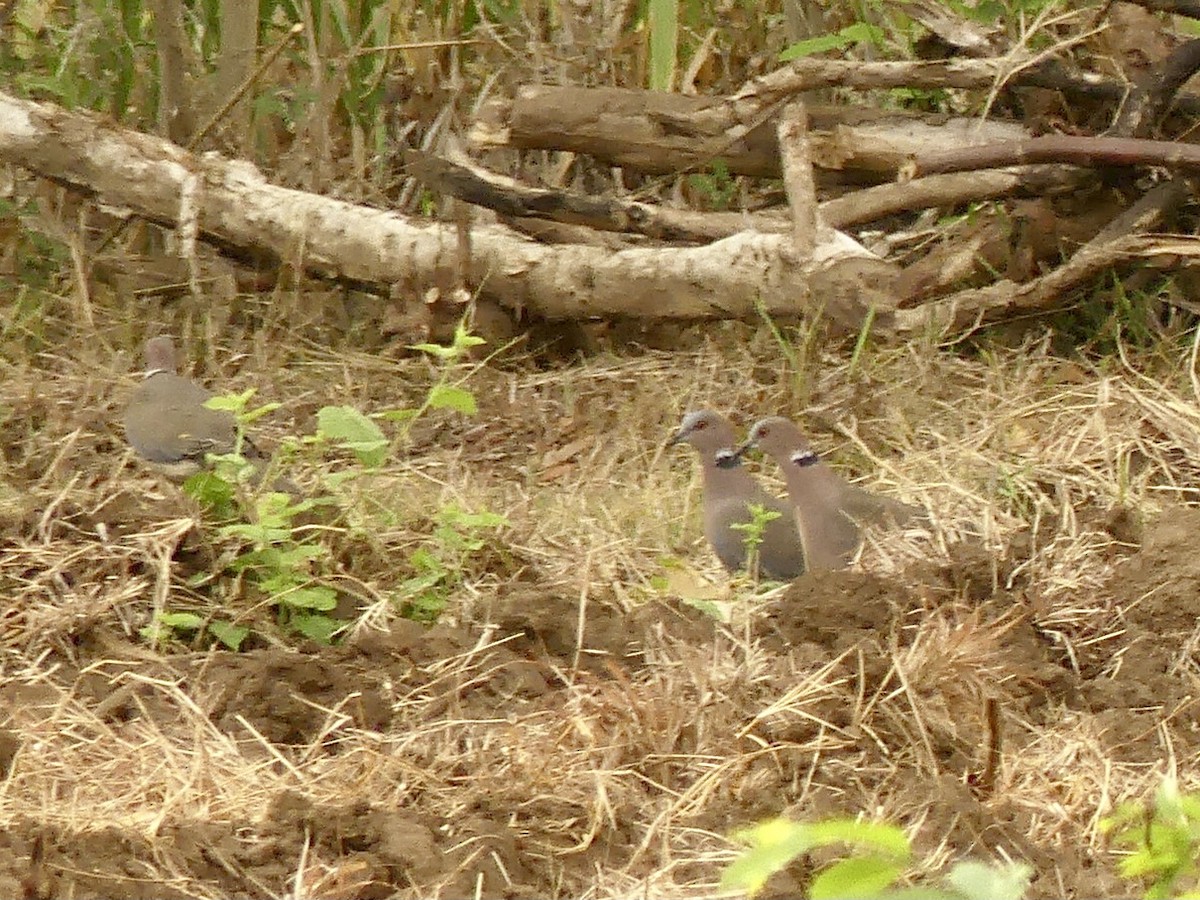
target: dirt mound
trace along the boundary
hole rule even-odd
[[[1177,724],[1176,750],[1185,752],[1200,741],[1200,712],[1192,702],[1194,677],[1200,670],[1197,659],[1200,630],[1200,557],[1195,554],[1196,536],[1200,531],[1200,509],[1177,508],[1163,514],[1146,529],[1144,547],[1117,569],[1107,587],[1115,625],[1102,640],[1078,652],[1079,668],[1085,677],[1083,692],[1089,707],[1103,716],[1105,744],[1120,758],[1142,758],[1163,753],[1157,725],[1167,717]]]
[[[856,813],[863,796],[830,789],[851,779],[897,822],[916,821],[918,849],[952,846],[960,855],[1006,856],[1051,869],[1055,859],[1030,839],[1029,810],[971,785],[988,763],[987,701],[998,699],[1008,719],[1071,703],[1079,684],[1052,643],[1040,635],[1018,595],[981,589],[996,582],[994,565],[967,551],[949,563],[916,566],[897,579],[852,570],[803,577],[754,621],[749,653],[766,653],[776,661],[753,680],[711,664],[731,635],[687,605],[652,600],[627,614],[608,607],[538,590],[514,590],[489,601],[485,621],[464,628],[395,622],[390,633],[365,631],[341,647],[305,653],[277,648],[161,659],[114,659],[114,636],[80,641],[104,659],[99,667],[77,658],[72,691],[114,723],[146,723],[168,735],[184,725],[169,697],[191,696],[207,722],[241,742],[283,759],[349,759],[364,752],[351,735],[408,734],[412,739],[369,765],[393,779],[401,806],[371,789],[318,801],[282,784],[263,795],[261,814],[232,824],[169,814],[149,841],[140,831],[106,828],[77,841],[59,824],[31,820],[8,835],[11,862],[0,875],[11,886],[35,884],[40,892],[95,896],[160,896],[167,885],[139,880],[136,860],[162,859],[215,892],[263,895],[293,882],[297,860],[310,854],[303,879],[315,896],[386,897],[398,890],[449,896],[561,895],[557,884],[545,879],[547,853],[566,863],[573,822],[592,819],[586,849],[574,863],[588,869],[599,859],[632,873],[654,869],[636,829],[621,826],[646,799],[640,780],[610,784],[608,812],[589,811],[590,771],[628,771],[680,798],[674,814],[716,834],[781,811],[781,797],[801,803],[806,816]],[[1162,573],[1187,533],[1181,526],[1171,535],[1154,531],[1145,552],[1128,565],[1122,584],[1132,592],[1139,573]],[[719,752],[734,754],[699,782],[686,760]],[[522,772],[530,765],[542,768],[543,796],[529,797]],[[1124,611],[1132,625],[1168,612],[1143,602]],[[436,735],[445,732],[459,749],[479,748],[448,764]],[[1200,567],[1188,561],[1169,582],[1181,596]],[[803,866],[777,881],[776,889],[791,890],[805,878]],[[50,715],[48,698],[25,706],[28,720]],[[705,713],[686,712],[704,694],[723,698]],[[162,694],[161,682],[172,681],[182,694]],[[417,793],[400,791],[409,779],[425,786]],[[1167,619],[1182,632],[1186,616]],[[1019,753],[1019,736],[1004,749]]]
[[[211,590],[226,550],[179,492],[130,468],[119,434],[78,429],[64,411],[112,405],[110,384],[43,379],[31,416],[46,432],[8,431],[19,489],[1,498],[0,580],[12,597],[0,630],[5,677],[0,685],[1,894],[34,896],[547,896],[710,896],[730,855],[730,832],[764,817],[872,816],[901,824],[930,871],[961,857],[1026,860],[1038,871],[1033,897],[1129,894],[1095,825],[1113,803],[1149,794],[1168,755],[1192,762],[1200,726],[1190,704],[1200,571],[1189,551],[1200,513],[1179,509],[1141,531],[1138,521],[1162,497],[1148,486],[1191,484],[1190,453],[1172,452],[1168,476],[1150,456],[1130,488],[1119,465],[1146,416],[1146,385],[1058,383],[1045,401],[1027,392],[1047,381],[1023,355],[987,368],[957,356],[937,378],[908,363],[866,377],[880,418],[860,420],[861,473],[893,476],[909,499],[929,499],[935,534],[884,536],[852,571],[806,576],[772,599],[732,591],[721,622],[671,594],[718,573],[695,522],[694,464],[653,456],[680,398],[727,393],[730,405],[786,411],[794,373],[767,367],[761,386],[744,388],[746,365],[706,350],[682,373],[675,359],[648,357],[569,369],[478,374],[480,408],[511,413],[435,428],[370,489],[380,526],[333,532],[330,563],[364,609],[343,647],[299,647],[250,596]],[[255,628],[242,653],[150,648],[139,634],[157,608],[237,619]],[[329,399],[326,381],[383,401],[392,394],[374,357],[337,352],[320,368],[321,386],[280,364],[280,386],[315,407]],[[415,553],[441,553],[452,572],[444,623],[429,628],[396,618]],[[511,526],[485,536],[486,551],[458,558],[433,537],[431,511],[450,507],[501,511]],[[781,875],[776,893],[802,894],[820,856]],[[812,382],[820,404],[842,408],[841,376]],[[1196,430],[1165,419],[1154,426],[1184,449]],[[968,394],[979,407],[943,401]]]

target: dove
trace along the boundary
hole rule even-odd
[[[141,384],[133,392],[124,416],[124,426],[127,439],[137,453],[174,480],[182,480],[204,468],[206,454],[232,453],[237,445],[237,429],[235,417],[228,411],[210,409],[203,404],[215,394],[190,379],[177,374],[175,348],[171,337],[164,335],[147,340],[144,349],[146,367]],[[240,449],[243,456],[254,464],[260,476],[268,462],[248,438],[243,437]],[[295,486],[289,480],[280,478],[275,489],[291,492]]]
[[[901,525],[926,514],[923,509],[873,494],[846,481],[822,460],[796,425],[783,417],[769,417],[756,422],[749,433],[747,442],[734,450],[732,457],[737,461],[753,446],[776,459],[784,475],[804,550],[807,570],[812,571],[845,568],[857,551],[862,539],[860,525],[887,523]]]
[[[686,415],[677,432],[668,442],[668,446],[684,443],[691,445],[699,453],[703,484],[703,518],[705,535],[714,552],[728,571],[743,569],[746,563],[745,532],[731,526],[752,521],[749,504],[758,504],[781,514],[765,525],[758,551],[760,573],[771,579],[781,581],[793,580],[804,572],[804,556],[794,516],[789,504],[768,494],[733,456],[736,436],[732,426],[725,418],[710,410],[699,410]]]

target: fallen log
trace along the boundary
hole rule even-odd
[[[548,246],[523,237],[500,225],[478,225],[470,232],[470,258],[464,264],[457,225],[409,219],[402,215],[270,184],[253,166],[210,154],[198,156],[160,138],[120,128],[95,115],[22,100],[0,92],[0,159],[182,233],[181,248],[200,240],[266,260],[286,261],[303,272],[367,286],[414,303],[478,296],[546,319],[620,317],[701,319],[752,317],[761,309],[782,318],[823,315],[841,329],[855,331],[873,307],[876,327],[886,332],[895,300],[889,285],[898,271],[839,234],[818,245],[812,260],[802,260],[791,249],[791,234],[742,233],[701,247],[639,247],[615,251],[591,245]]]
[[[569,151],[589,155],[605,163],[651,174],[667,174],[690,170],[709,170],[719,158],[732,174],[773,178],[781,177],[775,107],[755,111],[748,122],[729,99],[691,96],[633,89],[525,86],[510,100],[492,100],[479,110],[468,136],[477,150],[504,148]],[[858,169],[890,178],[914,153],[934,147],[953,148],[1024,139],[1030,135],[1020,124],[866,108],[817,106],[808,110],[813,165],[827,169]]]

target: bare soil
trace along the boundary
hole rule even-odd
[[[246,652],[147,646],[136,631],[157,604],[228,611],[246,600],[195,578],[219,570],[220,550],[184,498],[130,460],[110,419],[127,387],[50,362],[6,424],[7,493],[1,583],[12,600],[0,622],[4,643],[0,895],[40,897],[417,896],[705,896],[733,855],[732,831],[768,816],[862,815],[895,821],[909,830],[926,875],[961,857],[1026,860],[1036,868],[1033,897],[1129,894],[1096,824],[1113,803],[1150,791],[1168,759],[1194,759],[1200,720],[1191,688],[1200,612],[1200,560],[1192,556],[1200,511],[1149,493],[1157,463],[1150,452],[1128,503],[1116,502],[1117,436],[1169,445],[1184,428],[1161,414],[1150,429],[1139,389],[1069,373],[1047,356],[1035,378],[1010,359],[997,372],[958,364],[921,375],[907,407],[862,383],[812,382],[826,409],[857,409],[865,442],[844,442],[841,457],[925,500],[936,515],[933,533],[882,537],[850,571],[807,576],[772,594],[728,589],[698,535],[691,459],[662,456],[661,445],[683,408],[697,405],[693,378],[711,384],[731,361],[712,347],[674,362],[654,355],[554,369],[491,370],[475,376],[483,422],[434,421],[392,473],[396,495],[415,505],[404,526],[377,539],[338,538],[345,576],[373,597],[404,577],[406,550],[428,532],[428,503],[471,497],[508,515],[513,526],[473,561],[456,604],[431,628],[398,617],[388,604],[365,610],[343,646],[302,646],[260,627]],[[279,372],[305,410],[327,398],[371,405],[376,362],[363,358],[341,387],[328,373]],[[652,581],[668,557],[727,602],[724,622]],[[791,383],[769,364],[737,396],[745,408],[780,408]],[[800,892],[820,857],[803,860],[770,884],[772,896]],[[964,450],[987,418],[1004,446],[977,465]],[[1013,476],[1005,504],[990,479],[1015,453],[1042,463]],[[91,414],[64,413],[64,400],[92,392]],[[991,405],[985,412],[943,402],[958,391]],[[1005,378],[1049,392],[1041,398],[1002,388]],[[224,374],[236,388],[262,368]],[[986,726],[990,704],[1000,711],[998,735]],[[1175,471],[1180,496],[1195,474]],[[994,741],[1000,768],[986,772]],[[938,438],[904,427],[917,420]],[[881,391],[897,382],[881,369]]]

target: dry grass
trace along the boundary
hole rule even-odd
[[[512,525],[480,564],[470,564],[445,620],[470,639],[454,652],[388,670],[389,724],[382,730],[360,727],[350,697],[313,710],[320,724],[300,746],[284,747],[259,731],[257,709],[216,721],[206,653],[184,654],[168,666],[136,636],[156,608],[236,611],[243,600],[227,576],[189,588],[183,570],[214,569],[221,550],[186,499],[132,462],[114,422],[129,386],[129,357],[77,333],[8,370],[3,481],[4,709],[20,748],[0,794],[0,822],[36,821],[72,833],[114,827],[154,844],[184,821],[224,824],[252,847],[288,790],[321,808],[360,799],[426,823],[453,863],[427,872],[413,862],[413,895],[451,894],[490,865],[486,894],[503,882],[576,896],[703,896],[713,892],[732,827],[777,811],[809,816],[839,811],[897,818],[917,837],[929,870],[967,850],[957,817],[930,812],[929,798],[979,764],[984,698],[1001,700],[1007,736],[998,796],[982,802],[1023,816],[1020,841],[983,843],[1082,856],[1099,848],[1097,818],[1115,802],[1145,794],[1168,762],[1110,753],[1100,715],[1060,706],[1052,715],[1018,700],[1031,676],[1008,656],[1013,630],[1033,621],[1066,661],[1112,640],[1122,616],[1107,587],[1126,553],[1098,523],[1118,504],[1148,518],[1197,494],[1200,419],[1184,350],[1175,375],[1126,367],[1102,375],[1053,357],[1041,343],[963,357],[919,346],[870,353],[854,375],[836,350],[791,373],[763,335],[720,330],[676,354],[622,352],[544,371],[521,360],[471,376],[482,412],[474,423],[439,414],[420,426],[396,460],[346,495],[347,516],[322,536],[367,605],[358,633],[395,627],[391,599],[439,504],[503,512]],[[858,565],[923,610],[836,654],[770,643],[756,624],[779,600],[735,601],[731,621],[702,643],[635,617],[668,597],[658,585],[665,557],[676,557],[694,584],[725,581],[698,535],[699,490],[691,458],[661,446],[683,411],[703,404],[738,412],[742,426],[765,412],[799,416],[813,428],[817,443],[869,486],[929,506],[932,531],[874,536]],[[199,377],[288,403],[264,430],[276,440],[323,403],[352,403],[368,410],[412,403],[430,376],[425,361],[229,332],[214,343]],[[526,676],[545,686],[491,691],[520,655],[492,615],[499,598],[529,597],[530,615],[556,618],[589,636],[600,613],[614,617],[637,656],[587,642]],[[1000,610],[928,593],[921,561],[951,562],[965,543],[991,561]],[[347,861],[318,843],[289,863],[316,897],[338,878],[357,879]],[[205,897],[222,893],[166,851],[142,875]],[[296,477],[314,487],[335,463],[304,459]],[[1065,868],[1051,861],[1042,892],[1052,893]],[[518,844],[481,837],[485,818]],[[1167,742],[1181,722],[1161,724]],[[796,405],[799,384],[812,408]]]

